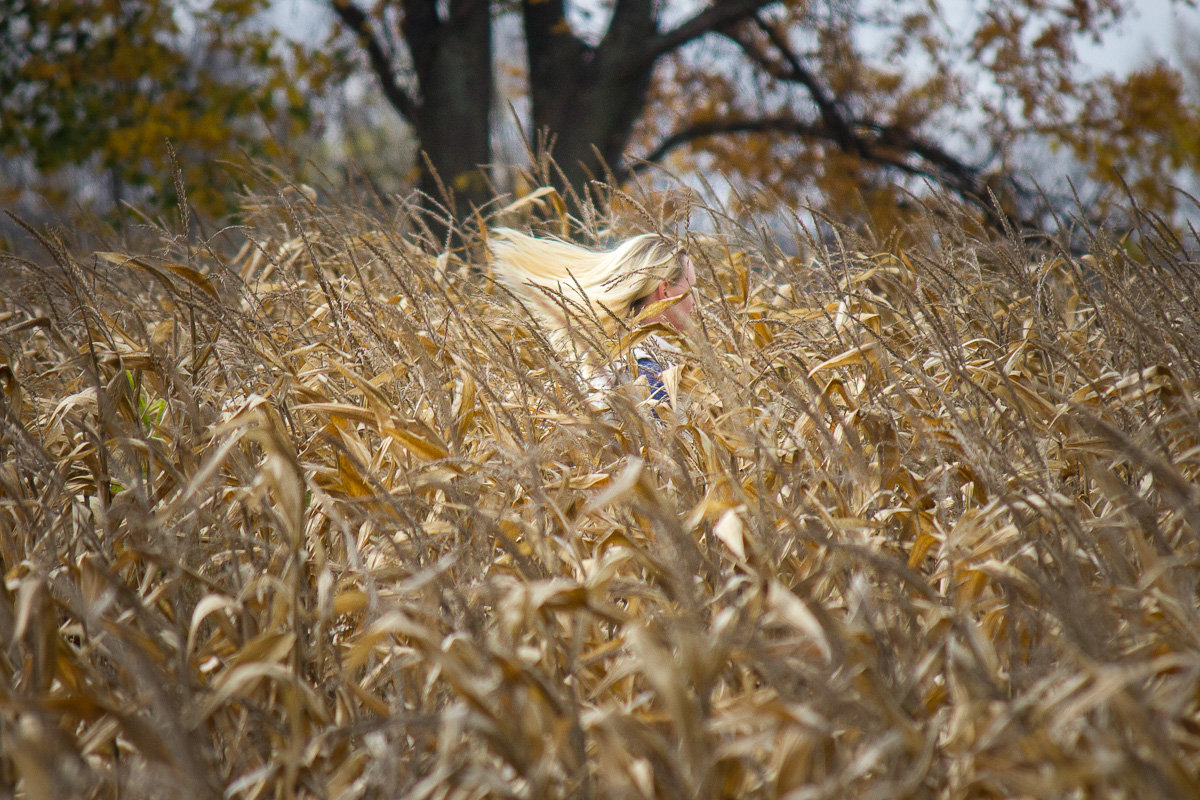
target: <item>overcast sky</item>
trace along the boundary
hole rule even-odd
[[[1200,31],[1200,11],[1169,0],[1137,0],[1131,4],[1133,9],[1121,29],[1110,33],[1101,44],[1080,43],[1082,57],[1097,69],[1126,72],[1153,57],[1165,57],[1177,63],[1178,36]]]
[[[1132,9],[1122,27],[1109,33],[1101,43],[1080,42],[1080,51],[1085,61],[1098,71],[1126,72],[1153,56],[1164,56],[1176,61],[1177,40],[1182,33],[1200,31],[1200,10],[1186,7],[1178,0],[1136,0],[1130,4]],[[332,18],[324,0],[274,0],[271,16],[275,24],[290,37],[320,41]],[[943,5],[950,8],[961,3],[972,3],[972,0],[943,0]],[[357,0],[365,7],[368,0]]]

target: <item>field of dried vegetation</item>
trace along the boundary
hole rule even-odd
[[[287,190],[249,201],[245,226],[220,233],[145,228],[132,244],[82,248],[46,232],[40,254],[0,265],[0,797],[391,798],[1156,798],[1200,796],[1200,278],[1195,255],[1149,220],[1125,241],[1094,231],[1080,257],[1051,242],[984,236],[940,212],[882,244],[845,233],[814,238],[737,226],[718,210],[692,208],[691,252],[701,281],[698,329],[681,347],[671,402],[654,409],[636,383],[609,393],[608,410],[490,275],[477,227],[448,255],[397,216],[311,203],[306,193]],[[545,193],[487,221],[569,233],[584,243],[677,224],[649,202],[570,226]]]

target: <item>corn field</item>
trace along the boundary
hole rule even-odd
[[[393,798],[1186,798],[1200,796],[1200,280],[1196,256],[1151,219],[1126,240],[1095,230],[1082,248],[983,233],[944,209],[885,240],[796,220],[793,232],[737,224],[721,209],[694,208],[688,247],[700,281],[697,329],[681,338],[668,402],[655,404],[637,380],[598,394],[491,275],[483,239],[494,223],[567,234],[584,243],[679,225],[647,199],[572,220],[550,192],[476,219],[447,250],[408,216],[311,202],[308,193],[284,190],[246,199],[244,226],[216,233],[151,225],[132,243],[94,252],[49,231],[37,256],[0,262],[0,797]]]

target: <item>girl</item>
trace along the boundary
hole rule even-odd
[[[552,342],[561,350],[583,361],[588,350],[610,350],[602,345],[619,341],[622,331],[636,325],[660,323],[686,333],[696,303],[691,293],[695,283],[694,267],[681,247],[671,245],[659,235],[647,234],[634,237],[607,251],[596,251],[561,240],[536,238],[508,228],[494,229],[491,244],[497,278],[527,304],[549,331]],[[662,380],[663,364],[652,351],[637,347],[632,351],[640,373],[646,375],[654,400],[666,399]],[[646,318],[643,313],[656,303],[674,300]],[[649,337],[652,349],[662,351],[664,344]]]

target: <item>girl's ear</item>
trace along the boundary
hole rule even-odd
[[[666,286],[666,281],[658,283],[655,289],[653,297],[655,302],[665,300],[667,291]]]

